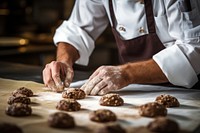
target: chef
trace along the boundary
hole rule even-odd
[[[167,84],[187,88],[193,88],[199,81],[198,76],[200,73],[200,0],[76,0],[73,10],[69,19],[64,21],[57,29],[54,37],[54,41],[57,47],[57,59],[46,65],[43,71],[43,79],[46,86],[57,92],[62,91],[64,87],[68,87],[72,81],[74,74],[73,68],[72,67],[74,63],[85,65],[87,65],[91,54],[95,47],[95,41],[110,23],[117,44],[121,65],[115,66],[101,66],[93,73],[85,84],[80,88],[90,95],[103,95],[107,93],[121,89],[130,84],[155,84],[162,85]]]

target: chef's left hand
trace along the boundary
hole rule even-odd
[[[122,67],[118,66],[101,66],[91,75],[89,79],[81,88],[81,89],[85,91],[86,94],[91,95],[103,95],[111,91],[115,91],[121,89],[121,88],[127,86],[129,83],[129,79],[128,81],[127,74],[123,71]]]

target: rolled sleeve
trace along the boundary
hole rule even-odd
[[[182,86],[187,88],[191,88],[198,80],[197,76],[193,68],[186,57],[176,44],[172,46],[167,48],[154,55],[153,58],[155,61],[159,66],[168,79],[170,83],[174,84],[172,85]]]
[[[78,50],[80,57],[75,63],[83,65],[88,65],[89,59],[89,58],[95,47],[95,41],[105,29],[108,25],[109,20],[108,19],[104,6],[101,0],[76,0],[71,14],[69,19],[63,22],[57,29],[54,36],[54,43],[56,44],[59,42],[65,42],[70,44],[76,48]]]
[[[86,65],[88,64],[89,60],[89,58],[94,48],[94,42],[92,38],[83,30],[82,31],[79,27],[72,23],[68,21],[64,21],[62,25],[57,29],[53,39],[55,44],[57,44],[59,42],[64,42],[68,43],[72,45],[78,50],[80,57],[76,62],[77,64]]]

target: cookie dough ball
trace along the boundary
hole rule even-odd
[[[8,106],[6,109],[6,111],[5,111],[7,115],[14,116],[27,116],[31,115],[32,111],[31,106],[27,105],[29,104],[17,103],[13,103],[13,104]]]
[[[63,100],[60,100],[57,104],[56,109],[60,110],[69,111],[79,111],[81,107],[81,105],[74,99],[67,99]]]
[[[62,93],[62,97],[64,98],[77,99],[83,99],[87,96],[86,95],[84,91],[78,88],[70,88],[68,89]]]
[[[29,97],[33,96],[33,94],[32,90],[29,89],[25,87],[22,87],[12,92],[12,95],[16,97],[20,95],[21,97],[21,95],[25,95],[25,96]]]
[[[171,107],[179,107],[180,105],[179,100],[178,102],[177,98],[173,97],[174,96],[163,94],[165,95],[161,95],[155,98],[157,99],[155,101],[163,105],[168,108]]]
[[[151,103],[147,103],[145,104],[140,106],[139,109],[139,114],[142,116],[151,117],[162,116],[166,116],[167,114],[167,109],[163,105],[156,102],[149,102]]]
[[[7,102],[9,104],[17,103],[30,104],[31,102],[30,98],[25,96],[21,96],[13,97],[15,96],[10,96]]]
[[[58,128],[73,128],[75,127],[75,123],[74,118],[70,115],[66,113],[60,112],[56,112],[56,113],[49,115],[48,121],[48,125],[51,127]]]
[[[95,132],[96,133],[126,133],[126,130],[123,128],[118,124],[108,124],[110,125],[106,125],[102,127],[97,129]]]
[[[100,122],[107,122],[116,121],[117,119],[116,115],[112,111],[105,109],[97,109],[99,110],[92,111],[89,115],[91,121]]]
[[[148,124],[147,127],[150,131],[154,132],[165,133],[178,133],[179,131],[179,126],[175,121],[168,119],[164,117],[159,117],[157,118],[153,121]]]
[[[0,132],[3,133],[23,133],[23,130],[22,132],[21,128],[14,124],[10,123],[0,123]]]
[[[99,100],[100,105],[105,106],[122,106],[124,103],[123,99],[118,95],[120,94],[111,93],[109,94],[107,94],[101,97],[100,102]]]

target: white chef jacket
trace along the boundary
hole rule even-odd
[[[192,10],[186,12],[180,9],[180,5],[178,0],[152,0],[153,4],[153,9],[156,27],[156,32],[161,41],[166,48],[153,56],[153,58],[162,70],[168,79],[170,83],[178,86],[182,86],[187,88],[191,88],[194,84],[198,82],[197,74],[200,74],[200,0],[190,0],[191,2]],[[66,42],[72,45],[79,51],[80,57],[76,62],[77,64],[88,65],[89,57],[95,47],[95,41],[110,23],[112,27],[112,25],[109,8],[108,0],[76,0],[73,10],[69,19],[64,21],[57,29],[54,36],[54,43],[56,44],[59,42]],[[145,13],[144,4],[143,4],[137,0],[113,0],[113,6],[116,18],[117,24],[116,29],[120,34],[122,39],[126,40],[138,37],[149,33],[148,30],[146,17]]]

